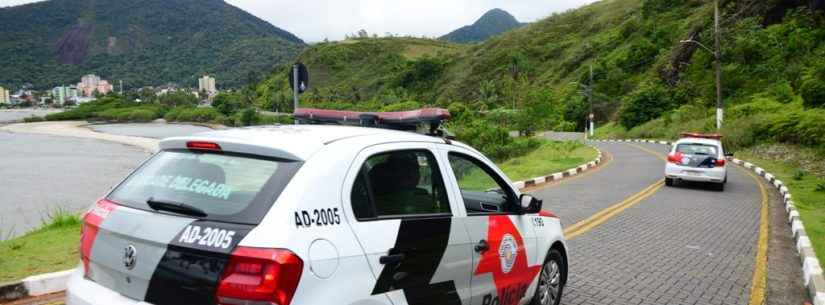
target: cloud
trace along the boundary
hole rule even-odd
[[[319,41],[324,39],[339,40],[362,29],[380,35],[387,33],[418,36],[438,37],[462,26],[471,24],[488,10],[495,8],[501,8],[511,13],[521,22],[532,22],[556,12],[560,12],[594,2],[595,0],[395,0],[318,0],[296,1],[274,0],[225,0],[229,3],[247,11],[281,28],[289,31],[310,42]],[[0,7],[36,2],[31,0],[0,0]]]

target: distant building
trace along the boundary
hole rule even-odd
[[[107,94],[113,91],[113,86],[107,81],[102,79],[96,75],[91,74],[82,77],[80,83],[78,83],[77,88],[78,92],[83,96],[88,97],[94,96],[95,92],[102,94]]]
[[[206,75],[199,79],[199,92],[206,92],[211,94],[217,92],[215,78]]]
[[[0,87],[0,104],[10,104],[11,102],[10,94],[9,90],[6,89],[2,87]]]
[[[76,87],[70,86],[62,86],[60,87],[55,87],[52,91],[53,102],[58,105],[64,105],[67,101],[71,101],[76,100],[78,96],[78,91]]]

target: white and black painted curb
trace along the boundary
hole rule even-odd
[[[807,288],[814,305],[825,305],[825,279],[823,276],[823,270],[817,257],[814,249],[804,227],[804,225],[799,213],[794,204],[793,198],[787,186],[774,175],[768,172],[764,169],[752,163],[735,158],[732,158],[732,162],[754,172],[758,175],[763,178],[777,190],[782,197],[790,226],[802,264],[803,278],[804,284]],[[671,142],[666,141],[635,139],[626,140],[592,140],[596,142],[623,142],[652,143],[666,145],[672,145]]]
[[[34,297],[58,292],[65,291],[68,280],[70,276],[75,270],[73,269],[59,272],[36,275],[25,278],[21,281],[10,283],[0,284],[0,302],[14,301],[28,297]]]
[[[514,186],[519,189],[523,189],[555,181],[558,181],[570,177],[578,175],[586,171],[596,167],[603,162],[603,155],[601,151],[596,148],[591,146],[591,148],[595,149],[598,153],[597,157],[593,160],[587,163],[574,168],[540,177],[537,177],[529,180],[513,182]]]

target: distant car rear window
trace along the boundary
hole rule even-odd
[[[143,210],[152,210],[146,202],[150,199],[160,201],[186,204],[202,210],[208,215],[203,219],[235,223],[258,224],[277,198],[280,193],[300,166],[300,162],[231,154],[199,153],[188,151],[161,151],[134,173],[110,194],[109,199],[119,204]]]
[[[716,146],[705,144],[688,143],[682,144],[677,145],[676,152],[689,155],[697,155],[718,156],[718,151]]]

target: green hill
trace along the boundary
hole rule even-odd
[[[610,126],[648,131],[645,136],[667,137],[683,129],[712,131],[715,96],[712,55],[697,46],[679,41],[692,38],[712,46],[712,5],[707,1],[661,0],[604,0],[578,9],[555,15],[474,45],[457,45],[427,40],[399,38],[363,39],[313,46],[299,56],[313,72],[312,90],[303,97],[308,102],[326,102],[331,107],[377,108],[393,101],[413,100],[423,104],[449,105],[457,101],[478,110],[516,107],[522,109],[536,102],[547,102],[561,125],[582,128],[590,106],[583,97],[577,84],[588,82],[590,67],[593,71],[594,109],[598,125],[616,122]],[[754,121],[751,115],[800,112],[786,120],[818,113],[812,110],[825,103],[825,24],[822,14],[823,1],[775,0],[728,0],[722,4],[724,102],[729,111],[729,128]],[[771,132],[738,136],[744,146],[763,141],[777,140],[816,146],[825,144],[823,129],[814,125],[800,128],[783,137]],[[274,102],[289,98],[285,69],[280,69],[257,88],[264,96],[259,102]],[[418,57],[404,57],[405,50],[425,45],[431,50]],[[766,129],[736,128],[730,132]]]
[[[459,43],[471,43],[483,41],[491,37],[522,26],[525,24],[519,22],[516,18],[507,12],[501,9],[494,9],[487,12],[472,25],[465,26],[443,36],[438,39]]]
[[[40,88],[79,82],[81,75],[94,73],[112,81],[123,80],[127,87],[158,85],[171,82],[191,86],[197,85],[197,78],[205,73],[216,75],[220,87],[240,86],[262,71],[268,71],[278,64],[292,58],[304,47],[304,43],[297,37],[220,0],[52,0],[0,9],[0,84],[13,87],[29,82]]]

